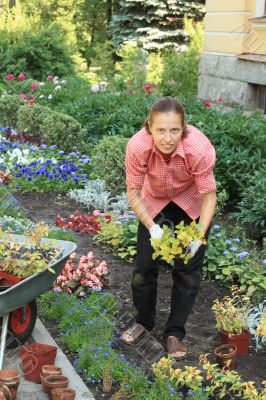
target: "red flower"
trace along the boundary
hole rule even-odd
[[[133,84],[129,81],[128,80],[127,85],[131,86]]]
[[[150,83],[144,83],[144,90],[146,93],[150,93],[152,86]]]
[[[34,103],[34,99],[32,99],[28,101],[29,106],[30,105],[33,105]]]
[[[204,100],[201,102],[207,107],[211,107],[211,102]]]
[[[48,77],[47,75],[47,80],[50,81],[54,80],[53,79],[53,78],[50,74]]]
[[[34,84],[33,82],[30,86],[31,90],[36,90],[38,88],[38,84],[34,82]]]
[[[21,82],[25,80],[26,79],[26,75],[22,73],[20,73],[17,78],[17,80]]]
[[[21,99],[26,100],[27,99],[27,95],[25,93],[21,93],[20,95]]]
[[[10,73],[11,74],[6,75],[6,80],[9,81],[13,80],[14,79],[14,75]]]
[[[217,100],[218,102],[222,102],[223,101],[222,96],[218,96]]]

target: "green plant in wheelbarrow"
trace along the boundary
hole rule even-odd
[[[57,255],[60,249],[55,246],[55,241],[51,240],[47,242],[43,242],[41,239],[49,234],[49,228],[42,222],[38,222],[34,231],[28,234],[25,231],[23,238],[23,243],[19,242],[15,237],[6,236],[4,232],[0,229],[0,272],[15,276],[19,278],[24,278],[40,272],[48,266],[50,261]],[[53,269],[48,267],[50,272],[54,273]]]
[[[194,221],[191,222],[190,225],[185,225],[183,220],[177,225],[176,225],[174,230],[163,224],[163,236],[161,240],[155,239],[151,239],[151,242],[154,249],[153,258],[154,260],[158,257],[172,265],[175,259],[179,259],[183,260],[184,264],[187,264],[191,257],[188,244],[192,241],[197,241],[201,240],[202,244],[206,245],[206,241],[204,238],[204,234],[201,230],[201,226]]]

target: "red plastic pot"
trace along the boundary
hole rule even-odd
[[[74,400],[76,396],[76,392],[74,389],[66,388],[55,388],[57,389],[52,389],[52,400]]]
[[[221,337],[221,340],[222,344],[231,344],[236,346],[237,347],[237,351],[236,355],[244,355],[248,353],[248,352],[251,336],[250,332],[246,330],[240,335],[229,335],[225,330],[221,329],[219,332]]]
[[[22,362],[22,367],[26,380],[31,381],[38,383],[42,382],[41,381],[40,376],[42,366],[46,365],[50,365],[54,364],[56,356],[57,350],[56,346],[52,346],[45,344],[37,343],[33,343],[28,345],[24,345],[20,350],[20,355]]]
[[[11,396],[12,400],[15,400],[18,388],[20,381],[20,377],[19,373],[15,370],[9,369],[3,369],[1,370],[0,371],[0,383],[5,386],[7,386],[11,394]]]

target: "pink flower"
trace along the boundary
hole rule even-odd
[[[211,102],[204,100],[201,102],[207,107],[211,107]]]
[[[29,106],[30,105],[33,105],[34,103],[34,99],[32,99],[28,101]]]
[[[101,211],[102,210],[94,210],[93,212],[93,216],[98,217],[100,215]]]
[[[218,96],[217,100],[218,102],[222,102],[223,101],[222,96]]]
[[[47,80],[50,81],[54,80],[53,79],[53,78],[50,74],[48,77],[47,75]]]
[[[26,100],[27,99],[27,95],[25,93],[21,93],[20,95],[21,99]]]
[[[26,79],[26,75],[22,73],[20,73],[17,78],[17,80],[21,82],[25,80]]]
[[[38,84],[35,82],[33,82],[30,86],[31,90],[36,90],[38,88]]]
[[[10,73],[11,74],[7,74],[5,78],[6,78],[7,81],[12,81],[14,79],[14,75]]]
[[[97,93],[99,90],[99,85],[98,84],[95,84],[91,85],[91,90],[93,93]]]

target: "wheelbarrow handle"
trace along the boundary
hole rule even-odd
[[[6,340],[7,336],[8,326],[9,314],[5,314],[3,317],[2,326],[1,338],[0,347],[0,370],[1,370],[3,366],[4,354],[6,344]]]

